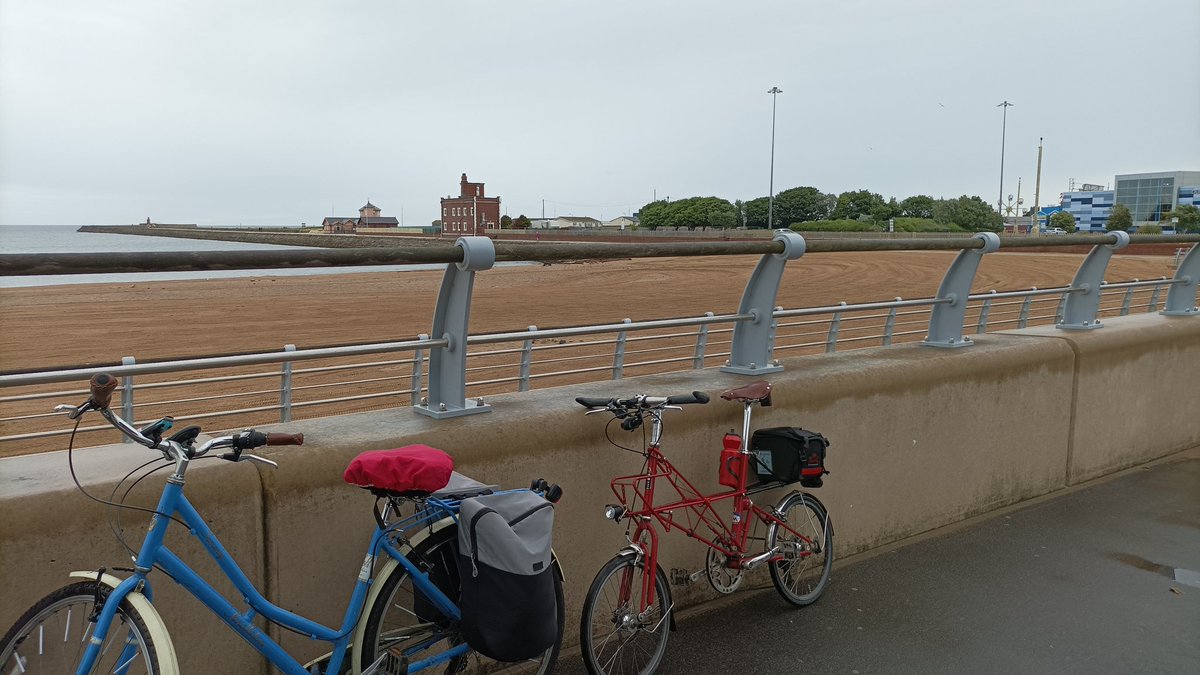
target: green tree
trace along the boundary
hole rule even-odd
[[[1063,210],[1055,213],[1050,216],[1048,223],[1050,227],[1061,229],[1068,233],[1074,233],[1077,229],[1075,218],[1070,212]]]
[[[783,226],[795,223],[828,219],[838,201],[834,195],[823,193],[815,187],[802,186],[786,190],[777,194],[775,198],[774,225]]]
[[[1171,223],[1173,218],[1178,218],[1177,233],[1181,233],[1200,232],[1200,208],[1194,205],[1188,204],[1178,206],[1172,211],[1163,214],[1161,222],[1166,223]]]
[[[725,229],[738,226],[737,211],[735,206],[727,200],[715,197],[693,197],[672,202],[661,201],[649,203],[640,210],[640,226],[652,229],[664,227],[695,229],[701,227]]]
[[[971,231],[1001,231],[1003,227],[1003,217],[989,206],[981,197],[963,195],[958,198],[940,200],[935,204],[933,219],[937,222],[943,224],[954,224]]]
[[[501,217],[500,221],[500,225],[501,229],[511,229],[513,225],[513,221],[511,217],[506,214]]]
[[[1113,206],[1106,224],[1106,231],[1127,230],[1132,226],[1132,215],[1129,209],[1123,204],[1118,203]]]
[[[862,190],[843,192],[838,196],[836,205],[829,217],[833,220],[856,220],[863,217],[870,217],[874,208],[878,206],[887,206],[881,195],[864,189]]]
[[[530,228],[531,224],[530,219],[523,214],[520,214],[512,223],[512,227],[515,229],[526,229]]]
[[[766,196],[744,202],[745,223],[748,228],[765,228],[768,224],[768,206],[769,200]]]
[[[899,215],[903,217],[925,218],[929,219],[933,218],[933,211],[936,201],[933,197],[924,195],[915,195],[905,199],[900,202],[901,213]]]

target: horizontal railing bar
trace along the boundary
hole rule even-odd
[[[448,339],[434,339],[310,349],[304,350],[270,352],[221,357],[198,358],[164,362],[87,368],[0,376],[0,387],[38,384],[87,379],[98,373],[107,373],[116,377],[172,372],[209,368],[318,359],[334,356],[353,356],[394,351],[424,349],[449,346]]]
[[[467,344],[484,344],[531,339],[541,339],[613,332],[647,330],[658,328],[685,326],[695,326],[723,322],[754,320],[752,314],[726,314],[709,317],[641,321],[637,322],[605,324],[570,328],[490,334],[467,337]]]
[[[319,373],[358,369],[370,367],[372,368],[415,364],[416,359],[407,359],[391,360],[379,362],[360,363],[318,367],[314,368],[295,369],[291,372],[295,375]],[[277,371],[271,374],[277,377],[280,375]]]
[[[335,398],[301,402],[292,404],[292,409],[307,407],[360,400],[390,396],[410,396],[412,392],[408,390],[396,390],[398,391],[379,392]]]

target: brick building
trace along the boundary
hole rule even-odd
[[[460,182],[460,195],[456,197],[445,197],[441,199],[441,211],[442,233],[454,235],[481,235],[488,229],[495,229],[499,227],[500,217],[500,197],[485,197],[484,184],[468,182],[467,175],[463,172]]]

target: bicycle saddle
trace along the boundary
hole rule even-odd
[[[721,398],[726,400],[743,402],[756,402],[765,407],[771,405],[771,389],[772,385],[766,381],[757,381],[744,386],[728,390],[720,394]]]
[[[409,496],[429,495],[448,486],[453,470],[453,459],[443,451],[426,445],[410,445],[395,449],[363,452],[351,461],[343,476],[347,483],[376,491],[398,493]]]

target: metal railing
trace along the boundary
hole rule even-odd
[[[968,294],[979,257],[1000,247],[1004,240],[986,233],[968,239],[885,241],[883,250],[945,248],[961,250],[935,297],[792,309],[773,306],[784,263],[812,250],[876,250],[874,240],[806,242],[794,233],[779,232],[771,242],[710,242],[709,254],[746,253],[748,248],[765,250],[736,313],[583,326],[471,335],[466,331],[473,274],[489,268],[502,248],[483,238],[465,238],[456,244],[461,258],[448,265],[435,317],[433,337],[422,335],[407,341],[299,350],[288,344],[282,351],[148,363],[127,357],[117,366],[0,375],[0,388],[18,391],[0,398],[4,442],[32,441],[66,435],[73,430],[50,427],[62,418],[44,412],[40,402],[68,400],[86,394],[86,389],[46,391],[46,384],[83,381],[101,370],[123,378],[118,398],[124,419],[157,418],[158,411],[179,412],[176,421],[217,420],[228,426],[291,420],[296,413],[317,415],[407,405],[436,418],[487,410],[482,396],[538,386],[714,366],[740,373],[766,373],[780,369],[776,354],[792,355],[921,340],[931,347],[969,347],[968,334],[1051,323],[1063,329],[1099,329],[1101,317],[1125,315],[1142,307],[1148,312],[1194,316],[1200,260],[1196,245],[1178,259],[1175,278],[1105,284],[1099,280],[1113,251],[1129,243],[1128,235],[1054,238],[1046,245],[1062,245],[1082,238],[1095,245],[1069,287]],[[32,269],[47,273],[95,271],[96,261],[85,258],[13,261],[27,256],[0,256],[0,274]],[[523,258],[565,256],[562,246],[526,248]],[[607,257],[627,245],[587,244],[594,256]],[[679,244],[637,245],[660,254],[679,255]],[[374,253],[361,260],[393,262],[410,254]],[[155,375],[209,373],[188,379],[157,379]],[[455,257],[443,250],[418,255],[423,259]],[[354,361],[362,357],[387,354],[387,360]],[[166,254],[195,260],[209,254]],[[146,395],[160,392],[167,397],[146,401]],[[277,371],[256,369],[260,365],[279,365]],[[155,269],[178,263],[158,260]],[[78,432],[99,431],[108,427],[86,427]],[[321,251],[318,258],[347,251]],[[169,393],[187,386],[188,394]],[[329,396],[331,390],[354,393]]]

